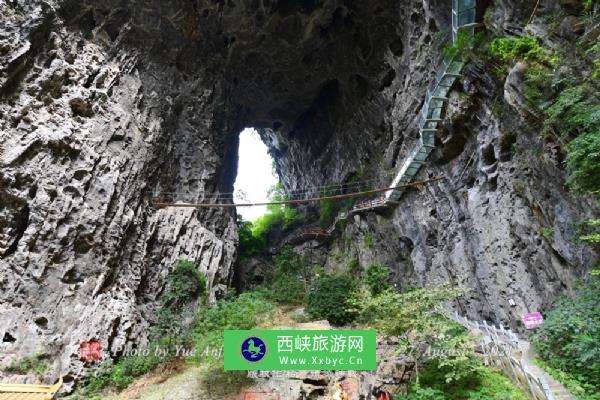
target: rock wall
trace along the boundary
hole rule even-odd
[[[390,266],[390,278],[398,289],[447,282],[452,282],[470,289],[470,293],[454,305],[459,311],[475,319],[483,319],[521,330],[520,317],[526,312],[549,309],[559,296],[570,291],[598,260],[597,252],[577,240],[579,222],[599,215],[595,199],[573,195],[565,187],[564,150],[557,141],[539,135],[539,120],[528,105],[524,92],[523,66],[518,63],[505,80],[495,74],[490,66],[477,61],[465,67],[464,76],[451,93],[446,121],[436,140],[436,148],[426,168],[422,169],[416,180],[444,175],[445,180],[408,192],[394,209],[386,212],[364,212],[354,216],[331,245],[308,242],[297,248],[334,271],[342,271],[355,260],[364,268],[375,262]],[[371,95],[355,114],[379,104],[386,105],[382,120],[394,135],[383,153],[363,164],[374,176],[401,162],[417,132],[415,125],[420,100],[435,64],[432,55],[432,38],[439,36],[435,28],[443,18],[430,13],[435,4],[416,5],[402,39],[404,50],[399,58],[389,54],[388,63],[395,68],[396,76],[388,87]],[[535,6],[535,2],[496,1],[487,11],[486,28],[500,35],[507,31],[516,34],[535,33],[543,38],[545,46],[564,49],[574,45],[572,32],[564,36],[551,35],[544,23],[546,16],[563,10],[553,2],[541,2],[534,23],[522,29]],[[375,128],[367,126],[358,148],[371,147]],[[390,181],[380,177],[381,186]]]
[[[235,138],[228,135],[227,121],[221,121],[220,86],[200,71],[194,75],[184,75],[174,67],[155,63],[142,52],[126,47],[120,37],[111,41],[104,30],[87,32],[67,26],[51,4],[24,2],[13,7],[8,3],[1,4],[5,13],[12,9],[9,19],[3,21],[2,100],[0,104],[0,290],[0,351],[2,363],[37,352],[54,360],[54,374],[70,372],[67,381],[81,372],[78,351],[80,341],[96,337],[112,355],[144,344],[166,276],[179,258],[194,260],[206,276],[211,300],[230,283],[231,268],[236,256],[237,230],[233,213],[225,211],[202,212],[189,209],[153,209],[150,201],[155,191],[185,192],[188,199],[231,187],[231,182],[223,178],[228,149]]]
[[[54,371],[77,379],[83,368],[76,355],[80,339],[98,338],[111,352],[143,345],[168,271],[180,257],[194,260],[206,275],[212,301],[230,282],[236,255],[237,232],[234,213],[225,210],[153,209],[150,198],[159,191],[166,200],[195,201],[231,190],[236,171],[237,135],[246,126],[258,127],[276,162],[277,170],[287,190],[346,181],[360,175],[387,183],[385,175],[394,172],[416,135],[415,121],[427,84],[435,72],[450,19],[450,1],[262,0],[142,0],[97,2],[90,0],[0,0],[0,329],[2,362],[38,351],[55,360]],[[521,311],[546,306],[590,266],[595,254],[574,241],[576,222],[595,212],[590,201],[574,197],[564,189],[564,174],[521,111],[517,70],[505,85],[474,63],[452,96],[450,121],[439,138],[439,149],[422,176],[444,174],[446,181],[409,193],[391,214],[357,216],[331,248],[318,254],[330,268],[343,268],[343,254],[354,254],[364,267],[375,260],[390,266],[399,287],[452,279],[474,289],[469,299],[458,305],[470,314],[513,323]],[[517,32],[536,2],[502,1],[496,1],[490,30]],[[557,6],[552,1],[541,1],[540,13]],[[507,298],[515,299],[516,308],[507,307]]]

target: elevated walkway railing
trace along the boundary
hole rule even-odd
[[[502,370],[507,377],[515,384],[523,388],[528,396],[532,400],[558,400],[544,377],[535,375],[522,356],[521,342],[517,335],[511,330],[491,325],[486,322],[480,323],[476,321],[471,321],[455,312],[450,318],[454,320],[468,329],[474,329],[481,332],[480,339],[483,356],[487,364],[492,365]]]
[[[444,118],[445,108],[448,102],[448,95],[452,87],[461,74],[464,64],[458,57],[446,56],[442,61],[433,80],[430,84],[425,95],[423,106],[417,120],[417,125],[419,132],[418,137],[412,148],[402,163],[389,187],[397,187],[411,183],[422,167],[435,147],[435,137]],[[472,37],[475,33],[477,13],[477,0],[452,0],[452,40],[455,45],[458,41],[460,32],[465,32]],[[335,220],[326,232],[330,235],[335,232],[340,221],[345,221],[352,214],[364,211],[370,211],[396,205],[405,191],[402,189],[385,191],[384,196],[369,200],[356,203],[348,212],[339,213]]]
[[[455,81],[461,77],[461,73],[464,63],[456,57],[447,56],[442,61],[433,80],[429,86],[424,99],[423,106],[417,121],[419,136],[410,152],[402,163],[390,186],[395,187],[410,183],[418,173],[435,147],[435,136],[444,117],[444,113],[448,100],[448,94]],[[477,12],[477,0],[452,0],[452,43],[457,43],[460,32],[465,32],[472,37],[475,32]],[[384,194],[385,206],[391,206],[396,204],[403,194],[403,190],[392,190]],[[357,204],[349,213],[381,208],[380,202],[373,202],[372,205],[366,207],[362,204]]]

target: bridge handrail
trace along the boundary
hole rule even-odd
[[[543,376],[537,376],[530,371],[523,360],[513,357],[513,351],[519,351],[519,337],[511,330],[489,324],[484,320],[482,324],[477,321],[473,321],[461,316],[456,311],[450,318],[469,329],[477,329],[483,333],[486,343],[483,343],[484,351],[484,357],[486,357],[487,361],[496,365],[516,384],[521,386],[527,390],[529,397],[533,400],[556,400],[556,399],[549,385]],[[496,351],[499,347],[503,348],[508,347],[510,352]]]
[[[462,70],[464,63],[455,56],[445,56],[438,67],[435,76],[426,91],[422,108],[417,118],[417,125],[419,132],[419,137],[411,150],[401,164],[397,174],[393,179],[390,187],[398,186],[405,179],[407,184],[418,172],[422,164],[427,158],[432,150],[435,143],[435,132],[439,127],[448,92]],[[452,0],[452,40],[453,44],[457,43],[459,32],[463,29],[467,29],[471,36],[475,34],[475,24],[477,16],[477,0]],[[403,190],[391,191],[385,193],[384,197],[386,204],[396,202],[402,194]],[[340,219],[345,219],[347,215],[342,218],[336,218],[327,232],[334,233],[337,223]],[[381,207],[381,203],[373,202],[360,209]]]

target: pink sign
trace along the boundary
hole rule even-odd
[[[539,312],[532,312],[534,313],[529,313],[524,315],[521,317],[523,322],[528,330],[534,329],[542,325],[543,325],[544,320],[542,314]]]
[[[86,341],[81,341],[80,346],[80,361],[98,361],[102,359],[102,347],[99,341],[95,339],[93,339]]]

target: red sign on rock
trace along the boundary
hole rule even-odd
[[[521,317],[523,322],[528,330],[534,329],[542,325],[543,325],[544,320],[542,314],[539,312],[532,312],[534,313],[529,313],[524,315]]]
[[[96,339],[92,339],[87,341],[82,341],[80,344],[80,361],[98,361],[102,359],[102,347],[100,342]]]

